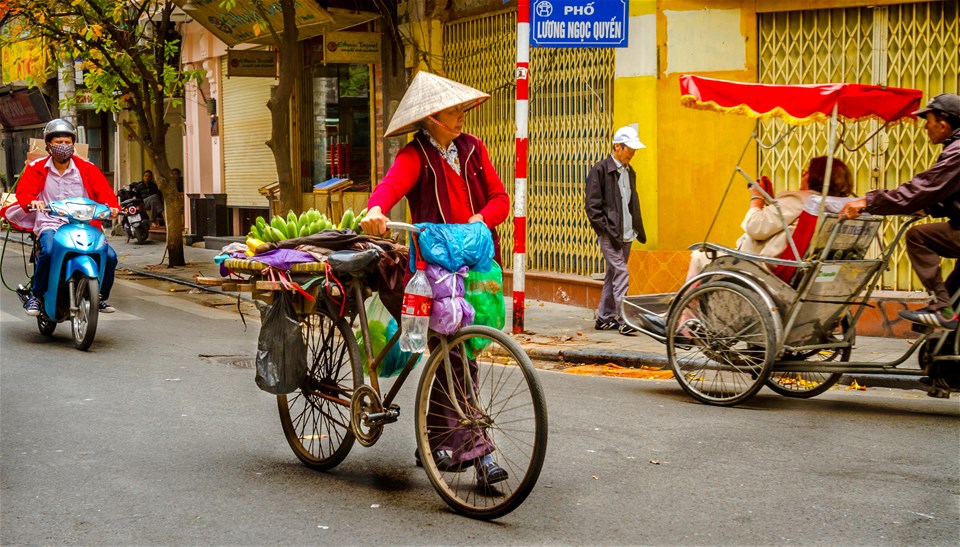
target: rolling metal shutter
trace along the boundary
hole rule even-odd
[[[265,144],[271,135],[271,113],[266,105],[275,82],[272,78],[249,77],[226,78],[226,57],[223,57],[221,68],[223,74],[221,95],[222,117],[220,121],[224,164],[224,185],[228,206],[252,206],[263,207],[267,205],[265,198],[259,194],[258,189],[277,180],[277,172],[273,153]]]

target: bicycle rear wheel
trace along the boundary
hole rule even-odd
[[[285,436],[297,457],[308,467],[319,470],[329,470],[342,462],[354,444],[355,438],[351,428],[350,410],[353,393],[363,382],[359,353],[354,334],[344,319],[331,317],[323,311],[301,316],[301,327],[307,348],[308,375],[302,386],[294,393],[278,396],[279,415]]]
[[[545,399],[535,370],[529,358],[514,340],[502,332],[485,326],[470,326],[462,329],[448,339],[450,362],[456,378],[448,383],[442,346],[434,347],[420,378],[415,405],[416,440],[421,460],[430,481],[443,500],[458,513],[474,518],[488,520],[508,514],[520,505],[532,490],[539,476],[546,453],[547,437],[547,415]],[[462,454],[469,459],[489,453],[509,477],[494,484],[480,486],[468,462],[461,466],[438,465],[433,450],[452,450],[455,459]],[[449,403],[456,398],[465,416],[460,416]],[[457,370],[473,370],[471,375],[457,374]]]

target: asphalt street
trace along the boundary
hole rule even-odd
[[[111,301],[119,313],[104,316],[91,352],[73,350],[66,323],[50,338],[41,337],[12,292],[2,291],[0,307],[0,543],[86,545],[438,544],[729,545],[790,544],[895,545],[955,545],[960,533],[960,399],[932,399],[917,391],[875,389],[864,391],[833,390],[813,400],[790,400],[766,391],[737,408],[708,407],[690,400],[673,381],[604,378],[540,371],[550,415],[549,453],[539,483],[522,507],[498,521],[485,524],[450,512],[413,462],[412,382],[400,392],[401,417],[372,448],[355,447],[344,463],[328,474],[302,467],[285,442],[278,419],[275,398],[256,389],[252,367],[259,324],[248,304],[245,327],[233,298],[192,292],[184,286],[122,274]],[[2,266],[6,282],[22,281],[23,261],[9,248]]]

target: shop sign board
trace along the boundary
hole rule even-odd
[[[379,33],[367,32],[329,32],[324,37],[324,62],[331,63],[374,64],[381,62],[381,37]]]
[[[530,4],[530,35],[531,45],[539,47],[574,48],[626,48],[628,44],[628,0],[532,0]]]
[[[283,8],[278,0],[238,0],[229,12],[220,7],[221,0],[174,0],[191,17],[214,34],[229,46],[233,46],[239,43],[272,41],[267,25],[257,8],[258,3],[266,15],[271,26],[276,29],[283,29]],[[295,1],[295,19],[297,28],[333,23],[334,19],[330,12],[320,6],[317,1]],[[300,31],[300,40],[316,35],[308,32]]]
[[[43,47],[43,41],[38,38],[18,41],[3,45],[0,49],[0,68],[0,79],[2,84],[25,83],[30,79],[42,79],[46,75],[48,67],[47,56]]]
[[[0,122],[7,127],[22,127],[43,124],[51,119],[42,94],[34,89],[17,91],[11,94],[0,96]]]
[[[277,52],[271,51],[250,51],[248,50],[240,51],[228,50],[227,55],[228,77],[265,77],[276,78],[277,74]]]
[[[92,90],[88,89],[77,89],[75,94],[76,100],[76,108],[84,110],[91,110],[95,109]]]

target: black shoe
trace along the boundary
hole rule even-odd
[[[439,471],[444,472],[454,472],[459,473],[465,471],[473,464],[473,460],[462,462],[458,464],[454,464],[451,458],[451,452],[447,450],[438,450],[433,453],[434,461]],[[419,449],[415,449],[415,461],[417,467],[423,467],[420,456]]]
[[[603,321],[597,320],[595,323],[595,330],[610,330],[617,329],[619,326],[618,322],[614,320]]]
[[[958,328],[958,317],[955,313],[951,319],[945,318],[939,310],[932,311],[928,309],[923,310],[909,311],[900,311],[899,316],[908,321],[925,326],[954,330]]]
[[[621,323],[618,328],[620,334],[627,336],[636,336],[639,330],[625,323]]]
[[[508,473],[493,461],[489,460],[484,463],[477,464],[476,469],[478,485],[486,487],[505,480],[509,478]]]

